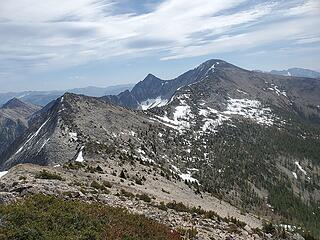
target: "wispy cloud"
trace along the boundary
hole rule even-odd
[[[11,71],[24,70],[36,71],[51,68],[58,68],[81,64],[95,60],[120,56],[128,58],[147,55],[153,55],[163,60],[167,60],[187,57],[202,56],[214,53],[241,51],[271,45],[278,46],[280,42],[284,45],[296,44],[303,46],[317,42],[320,38],[319,21],[320,4],[318,0],[300,1],[260,1],[238,0],[199,0],[195,1],[175,0],[163,0],[153,4],[151,10],[146,12],[135,11],[118,14],[116,10],[120,1],[108,0],[11,0],[1,2],[0,15],[0,64],[3,71],[11,67]]]

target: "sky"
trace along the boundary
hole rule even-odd
[[[209,59],[221,59],[247,69],[257,69],[267,71],[274,69],[280,70],[295,67],[301,67],[320,71],[320,0],[281,0],[277,1],[247,0],[67,0],[12,0],[0,2],[0,92],[31,90],[48,90],[90,86],[108,86],[129,83],[135,83],[142,80],[149,72],[163,79],[171,79]]]

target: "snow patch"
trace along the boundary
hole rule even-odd
[[[274,84],[271,84],[271,87],[266,88],[271,91],[274,91],[278,96],[282,95],[286,97],[287,97],[287,94],[285,90],[280,90],[279,87]]]
[[[0,171],[0,178],[7,174],[9,172],[7,171]]]
[[[213,131],[211,132],[216,132],[216,129],[217,127],[222,125],[224,121],[228,120],[229,118],[221,114],[218,114],[215,119],[209,118],[204,119],[204,125],[202,127],[202,131],[205,132],[208,130]]]
[[[46,139],[40,148],[38,152],[39,154],[40,152],[48,142],[50,139],[49,137],[48,139]]]
[[[147,100],[140,103],[140,106],[142,110],[145,110],[150,109],[156,107],[160,107],[165,105],[169,102],[168,101],[167,99],[163,99],[160,97],[153,99],[147,99]]]
[[[242,94],[246,95],[249,94],[241,90],[237,89],[236,88],[237,92],[238,92]]]
[[[192,182],[197,182],[198,184],[198,180],[192,177],[192,175],[190,171],[198,171],[198,169],[188,169],[190,170],[186,172],[188,173],[181,173],[180,169],[177,167],[173,165],[171,165],[172,169],[174,170],[173,172],[177,173],[184,182],[186,180]]]
[[[302,167],[299,163],[299,162],[296,161],[295,164],[301,172],[305,175],[307,175],[307,173]]]
[[[292,172],[293,175],[295,179],[297,179],[297,175],[296,172]]]
[[[69,135],[69,136],[73,141],[77,141],[78,140],[77,133],[70,132]]]
[[[198,180],[194,178],[191,176],[191,172],[190,171],[186,171],[188,172],[184,174],[185,173],[179,174],[180,178],[184,180],[184,181],[186,180],[192,182],[197,182],[198,184]]]
[[[274,119],[274,117],[270,108],[262,107],[262,105],[259,101],[255,100],[243,99],[231,99],[231,97],[228,101],[227,110],[223,112],[224,114],[231,115],[239,115],[244,117],[245,118],[251,119],[262,125],[266,125],[270,126],[273,125]]]
[[[78,162],[83,162],[84,160],[83,155],[83,151],[82,151],[84,147],[85,146],[82,146],[79,153],[78,154],[78,155],[75,161]]]
[[[30,136],[26,142],[22,145],[14,155],[15,155],[21,152],[23,149],[28,143],[29,142],[40,133],[41,130],[46,124],[49,120],[51,118],[48,118],[39,128],[34,134]]]
[[[215,64],[214,64],[208,69],[208,73],[210,71],[214,72],[215,70]]]
[[[191,110],[190,106],[186,105],[180,105],[182,106],[178,106],[175,108],[175,112],[173,114],[173,120],[167,117],[166,113],[163,117],[157,116],[156,117],[161,120],[163,124],[169,127],[180,131],[190,127],[189,119],[193,117],[192,113],[191,115]]]

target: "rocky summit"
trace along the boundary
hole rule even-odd
[[[246,70],[219,59],[212,59],[172,80],[162,80],[150,74],[129,91],[100,98],[67,93],[48,105],[28,119],[25,129],[11,141],[1,155],[0,166],[6,174],[0,178],[1,200],[7,202],[30,193],[36,194],[41,193],[89,202],[98,202],[113,206],[124,207],[133,213],[138,213],[160,222],[181,233],[185,239],[300,239],[309,236],[319,236],[320,202],[320,83],[319,79],[276,75]],[[18,103],[13,102],[2,108],[17,107]]]

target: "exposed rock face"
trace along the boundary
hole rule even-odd
[[[3,105],[0,109],[0,143],[1,141],[0,148],[0,156],[17,137],[21,136],[28,126],[28,118],[35,112],[40,109],[39,107],[34,105],[25,103],[15,98]]]

